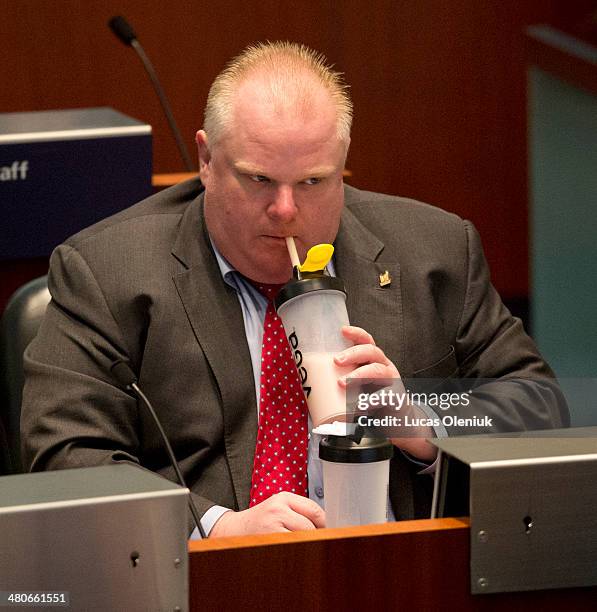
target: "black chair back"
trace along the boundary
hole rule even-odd
[[[5,430],[8,449],[5,444],[4,466],[0,465],[0,473],[17,473],[22,472],[20,454],[20,417],[22,393],[24,383],[23,362],[23,354],[26,347],[36,335],[50,299],[50,295],[47,286],[47,275],[29,282],[17,290],[10,299],[0,321],[0,418],[0,444],[2,444],[2,424]],[[2,455],[0,451],[0,464],[2,461]]]

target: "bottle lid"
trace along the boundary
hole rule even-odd
[[[319,453],[320,459],[331,462],[350,463],[368,463],[377,462],[389,459],[393,456],[393,446],[387,439],[365,437],[358,439],[351,436],[340,436],[328,435],[321,440],[319,446]]]
[[[304,263],[293,267],[293,277],[280,291],[273,302],[276,310],[284,303],[294,298],[315,291],[328,290],[340,291],[346,295],[344,283],[338,278],[329,276],[326,267],[335,251],[332,244],[319,244],[310,248]]]
[[[346,295],[344,282],[339,278],[326,275],[322,273],[301,273],[300,278],[293,278],[280,290],[274,301],[276,310],[284,303],[294,298],[311,292],[325,290],[332,290],[341,292]]]
[[[300,272],[320,272],[325,269],[331,259],[334,252],[334,248],[333,245],[324,243],[325,244],[319,244],[309,249],[305,262],[298,266]]]

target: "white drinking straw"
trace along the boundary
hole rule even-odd
[[[293,267],[300,266],[300,261],[294,240],[292,236],[288,236],[285,238],[286,242],[287,248]]]

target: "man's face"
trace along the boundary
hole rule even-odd
[[[257,87],[249,83],[240,87],[230,128],[208,152],[206,134],[200,130],[197,135],[201,179],[205,187],[205,218],[210,235],[220,252],[242,274],[254,280],[266,283],[284,283],[291,277],[292,269],[284,238],[293,235],[302,262],[308,249],[318,243],[332,243],[337,234],[343,202],[342,174],[347,145],[339,140],[336,133],[336,109],[326,93],[322,91],[315,109],[299,118],[297,113],[273,109],[260,95]]]

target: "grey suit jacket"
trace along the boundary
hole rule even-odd
[[[22,412],[23,463],[32,470],[50,470],[129,460],[175,480],[155,427],[144,410],[114,381],[109,368],[116,359],[127,359],[140,380],[139,384],[155,406],[201,513],[216,504],[236,509],[247,508],[257,427],[254,383],[241,310],[236,293],[223,282],[205,228],[199,182],[189,181],[152,197],[77,234],[55,250],[51,258],[49,283],[52,299],[39,334],[26,353],[26,381]],[[516,430],[567,425],[567,416],[551,373],[517,319],[512,318],[493,289],[477,233],[469,223],[436,208],[410,200],[370,193],[346,187],[344,210],[336,243],[336,273],[346,281],[350,322],[368,330],[405,377],[528,377],[542,381],[530,397],[517,389],[497,403],[488,401],[484,411],[496,417],[493,429]],[[397,519],[427,516],[431,494],[431,477],[417,475],[419,468],[399,453],[392,459],[390,494]],[[378,275],[388,270],[392,283],[381,289]]]

